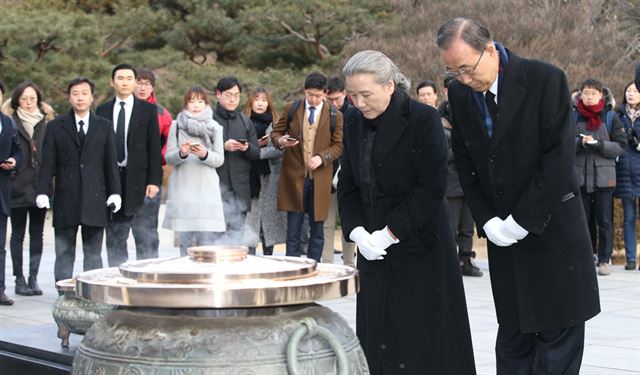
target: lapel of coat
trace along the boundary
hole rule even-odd
[[[502,87],[499,96],[498,111],[499,115],[495,125],[490,145],[490,151],[493,151],[497,146],[509,127],[511,126],[514,118],[523,102],[526,92],[524,86],[526,78],[522,69],[521,60],[515,55],[510,53]]]
[[[140,104],[138,103],[138,99],[134,97],[129,124],[127,131],[127,150],[131,150],[132,149],[130,144],[131,140],[131,135],[133,131],[134,127],[136,127],[139,122],[138,120],[139,116],[140,108]]]
[[[374,154],[379,155],[379,160],[383,161],[400,138],[408,126],[408,124],[404,117],[409,113],[410,107],[410,99],[394,93],[391,101],[384,117],[384,123],[380,124],[377,131],[375,145],[377,147],[374,151]]]
[[[88,131],[87,131],[84,142],[84,146],[88,145],[90,141],[98,131],[97,126],[99,126],[99,122],[97,118],[93,112],[90,112],[89,123]]]
[[[63,117],[62,128],[68,133],[70,137],[75,143],[78,148],[80,147],[79,139],[77,129],[75,122],[75,115],[72,109],[67,115]]]

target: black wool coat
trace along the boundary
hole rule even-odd
[[[51,182],[55,176],[55,191],[53,195],[53,225],[56,229],[83,224],[98,227],[106,227],[108,218],[107,198],[112,194],[121,194],[120,180],[117,166],[113,127],[111,121],[91,113],[88,128],[83,146],[81,147],[77,131],[74,112],[71,111],[56,118],[47,125],[42,153],[42,163],[37,188],[37,194],[50,194]]]
[[[337,190],[342,229],[346,238],[356,226],[362,226],[370,233],[388,226],[401,242],[389,247],[384,260],[368,261],[359,253],[357,262],[360,275],[360,291],[357,297],[357,334],[366,355],[372,374],[476,374],[463,286],[445,198],[447,171],[446,167],[447,147],[439,115],[435,110],[396,92],[378,128],[371,157],[378,194],[375,203],[363,203],[361,194],[366,188],[359,178],[367,124],[361,112],[354,108],[345,114],[344,146]]]
[[[123,192],[123,209],[126,216],[134,216],[143,205],[147,185],[155,185],[160,187],[162,183],[162,168],[161,141],[158,123],[157,105],[135,98],[127,133],[127,150],[126,185]],[[100,105],[96,110],[96,114],[105,118],[112,122],[115,98]],[[112,124],[114,135],[114,146],[115,144],[115,131]]]
[[[2,127],[0,131],[0,162],[12,157],[17,161],[14,170],[21,167],[23,160],[23,154],[20,147],[20,143],[16,131],[16,127],[11,118],[1,113],[0,114],[0,123]],[[11,208],[11,172],[0,168],[0,213],[1,213],[9,217]]]
[[[452,139],[456,165],[463,190],[481,235],[483,225],[495,216],[505,219],[512,214],[516,222],[530,232],[524,239],[509,247],[499,247],[488,241],[488,253],[493,295],[499,324],[528,333],[571,327],[584,322],[600,311],[598,287],[592,255],[592,249],[579,189],[573,170],[575,155],[575,137],[570,96],[566,77],[560,69],[539,61],[522,59],[510,52],[502,85],[498,94],[498,117],[494,126],[492,139],[488,137],[479,111],[474,101],[472,89],[456,81],[448,88],[454,126]]]

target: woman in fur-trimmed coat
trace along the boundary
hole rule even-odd
[[[42,155],[41,152],[47,123],[56,118],[53,108],[42,100],[42,92],[35,83],[27,81],[18,85],[14,91],[10,100],[6,101],[2,107],[2,111],[13,119],[16,125],[16,132],[24,159],[19,168],[12,174],[11,195],[11,214],[10,218],[12,230],[10,241],[10,247],[14,276],[16,276],[15,293],[23,296],[41,295],[42,291],[38,284],[37,279],[43,248],[43,232],[46,209],[36,208],[36,184],[38,180]],[[28,283],[23,274],[23,246],[27,223],[29,217],[29,235],[30,241],[29,272]]]

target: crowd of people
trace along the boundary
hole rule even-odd
[[[407,373],[475,374],[475,368],[462,277],[484,275],[473,260],[474,221],[479,236],[486,237],[494,300],[499,324],[496,351],[498,374],[578,373],[582,358],[585,322],[600,311],[596,274],[609,275],[613,240],[613,195],[622,199],[626,270],[636,270],[636,221],[640,182],[640,96],[635,81],[626,85],[620,105],[615,105],[612,93],[598,79],[584,79],[572,100],[564,72],[550,64],[521,58],[494,39],[488,29],[473,19],[454,18],[439,28],[437,42],[447,77],[442,92],[434,80],[419,82],[412,99],[409,82],[392,61],[379,51],[360,51],[349,59],[342,70],[344,79],[313,72],[304,78],[304,96],[277,110],[266,87],[252,89],[243,108],[243,84],[233,75],[218,80],[214,94],[199,86],[188,88],[175,120],[156,100],[154,72],[124,64],[113,67],[110,82],[115,96],[92,110],[95,86],[92,80],[80,76],[67,84],[70,111],[56,117],[37,85],[29,80],[17,86],[0,116],[0,243],[5,244],[7,218],[12,224],[10,244],[16,295],[42,295],[37,281],[46,210],[52,207],[55,236],[55,281],[73,277],[77,228],[81,228],[85,271],[102,267],[102,243],[105,232],[108,265],[112,267],[128,261],[127,237],[133,231],[137,260],[158,257],[158,229],[163,165],[170,166],[165,214],[161,226],[175,231],[181,256],[192,246],[221,244],[247,246],[251,254],[273,255],[274,245],[285,243],[287,256],[306,256],[317,261],[334,262],[334,230],[338,216],[344,233],[342,251],[344,264],[358,266],[361,281],[357,302],[357,332],[372,374]],[[5,246],[0,251],[0,305],[14,304],[4,292]],[[28,217],[30,241],[29,276],[24,279],[22,255]]]

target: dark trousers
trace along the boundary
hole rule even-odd
[[[459,259],[461,260],[465,258],[476,257],[472,250],[473,242],[473,227],[474,223],[470,209],[463,196],[460,197],[448,198],[447,199],[451,213],[451,219],[453,234],[457,242]]]
[[[214,232],[192,232],[175,232],[179,235],[179,240],[180,256],[187,256],[187,248],[195,246],[203,246],[210,245],[214,244],[215,238],[216,237]]]
[[[221,183],[220,187],[226,228],[226,232],[215,232],[213,235],[214,243],[218,245],[245,246],[244,235],[244,229],[248,208],[249,208],[243,199],[238,196],[229,186]]]
[[[156,258],[159,256],[158,251],[159,246],[158,223],[158,219],[161,202],[161,191],[160,189],[154,198],[145,197],[143,205],[139,212],[134,217],[132,223],[132,230],[136,248],[136,259],[145,259]]]
[[[594,192],[588,193],[583,190],[581,192],[585,213],[588,219],[593,212],[597,226],[598,250],[598,263],[608,263],[611,259],[613,243],[613,228],[612,221],[613,199],[613,189],[607,188],[605,189],[598,189]]]
[[[6,241],[7,221],[8,217],[2,213],[0,213],[0,292],[4,292],[5,288],[5,268],[6,252],[5,245]]]
[[[122,213],[122,209],[112,216],[113,217],[106,229],[106,241],[107,255],[109,267],[115,267],[120,265],[128,260],[127,240],[133,221],[133,216],[127,216]]]
[[[580,369],[584,347],[584,323],[568,328],[529,334],[524,334],[516,330],[499,325],[496,343],[497,375],[578,375]]]
[[[286,256],[300,256],[301,252],[300,243],[302,227],[305,213],[309,216],[309,236],[308,257],[320,262],[321,257],[324,244],[324,240],[323,221],[314,221],[314,196],[313,181],[307,177],[305,180],[303,194],[303,212],[292,212],[290,210],[287,214]]]
[[[43,231],[46,213],[46,209],[42,209],[35,207],[28,207],[12,208],[10,217],[12,229],[10,241],[10,247],[14,276],[19,277],[23,277],[23,246],[26,229],[27,219],[27,215],[29,218],[29,240],[30,244],[29,249],[29,277],[37,277],[43,250]]]
[[[55,282],[73,277],[73,268],[75,260],[76,238],[78,226],[71,226],[63,228],[55,228],[55,254],[54,272]],[[83,271],[93,270],[102,267],[101,251],[104,229],[103,227],[97,227],[86,225],[80,225],[83,247]]]

